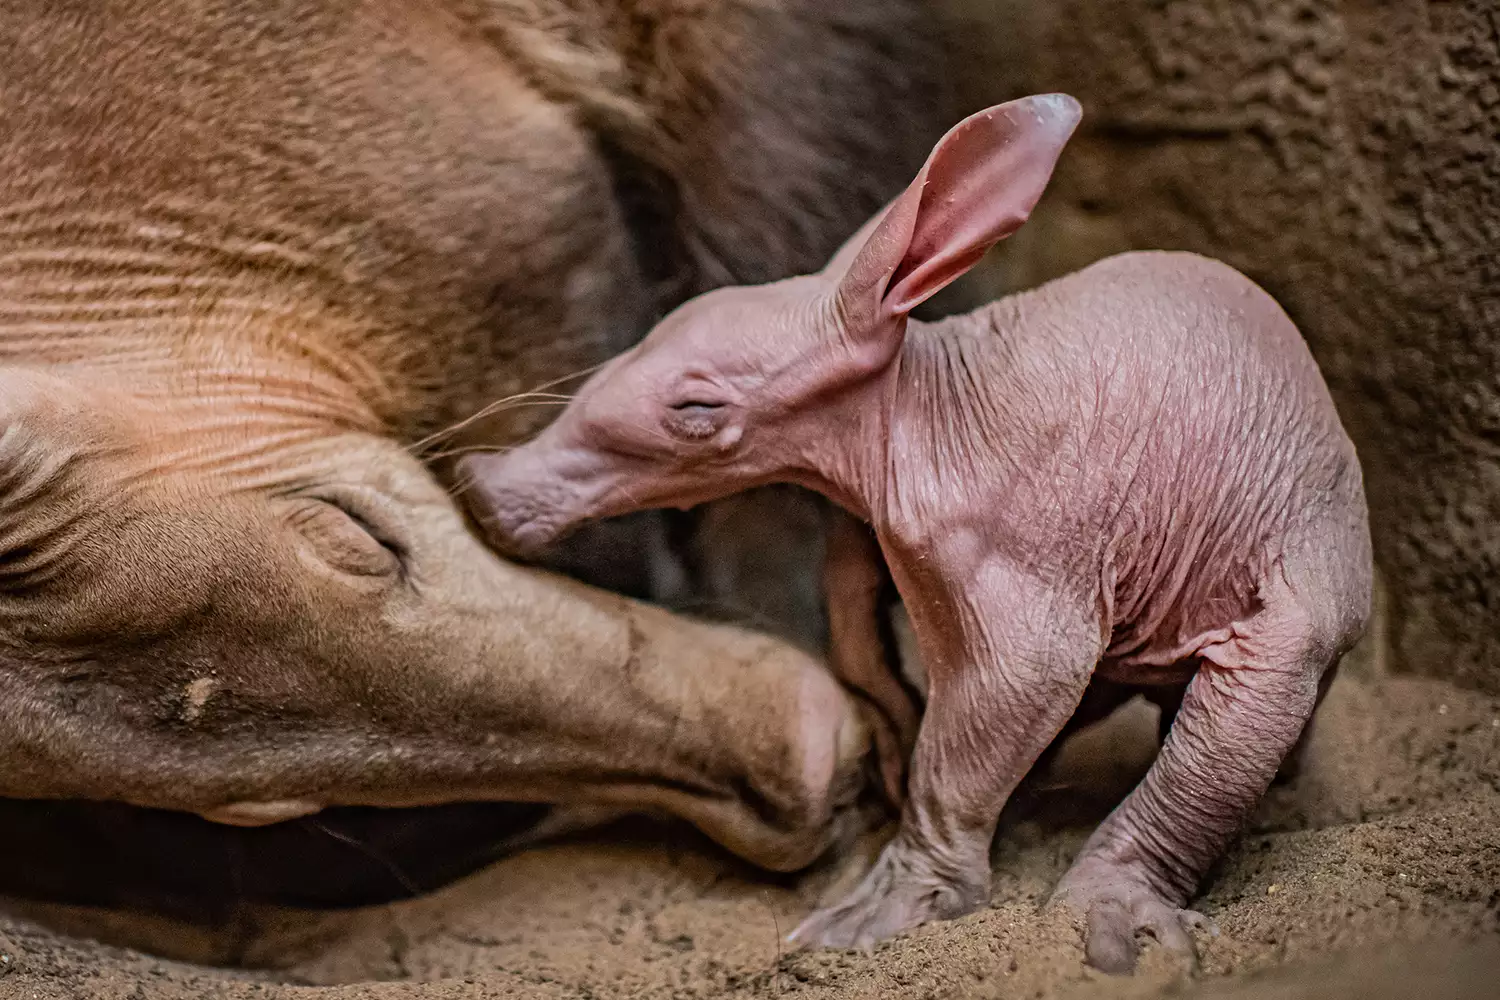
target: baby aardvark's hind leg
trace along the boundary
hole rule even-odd
[[[863,881],[844,901],[811,915],[793,934],[794,940],[817,945],[861,948],[931,920],[956,917],[986,905],[990,888],[989,850],[998,816],[1009,795],[1078,706],[1101,651],[1102,640],[1097,613],[1081,608],[1023,570],[989,565],[965,589],[915,586],[894,567],[919,639],[930,681],[928,706],[916,744],[900,830]]]
[[[1291,586],[1279,565],[1261,589],[1262,609],[1230,629],[1228,637],[1200,650],[1201,666],[1188,691],[1156,762],[1138,787],[1094,833],[1055,892],[1054,901],[1075,907],[1086,915],[1088,962],[1104,971],[1129,972],[1136,964],[1138,932],[1149,933],[1168,949],[1192,955],[1191,929],[1208,925],[1203,916],[1183,909],[1206,871],[1222,853],[1267,788],[1312,715],[1320,693],[1320,679],[1353,638],[1321,588]]]

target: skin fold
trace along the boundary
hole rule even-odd
[[[456,455],[520,441],[556,411],[558,389],[631,343],[674,302],[725,281],[760,281],[814,266],[921,161],[883,122],[893,111],[919,124],[928,112],[919,6],[886,0],[844,12],[813,2],[630,0],[0,0],[0,547],[0,796],[102,800],[195,813],[226,824],[266,824],[341,805],[401,806],[482,799],[571,804],[584,822],[634,809],[678,815],[760,866],[795,870],[833,844],[862,777],[868,737],[853,702],[815,657],[749,629],[705,624],[498,557],[475,535],[457,502]],[[603,532],[565,560],[609,578],[648,546]]]
[[[1085,919],[1089,961],[1108,971],[1132,968],[1141,932],[1187,953],[1204,918],[1184,908],[1298,740],[1337,661],[1362,633],[1370,609],[1371,559],[1361,468],[1301,334],[1266,293],[1226,265],[1183,253],[1132,253],[1107,259],[1065,278],[936,324],[910,322],[907,314],[1026,221],[1081,115],[1076,101],[1046,94],[991,108],[960,123],[941,140],[908,190],[854,236],[822,273],[756,287],[719,290],[688,303],[599,373],[533,443],[504,455],[471,459],[484,521],[502,545],[532,548],[588,519],[651,506],[697,503],[739,488],[786,480],[820,491],[873,530],[919,642],[928,698],[909,765],[901,830],[848,898],[809,917],[793,936],[811,944],[861,947],[929,920],[956,917],[988,903],[989,847],[1001,806],[1082,703],[1088,715],[1122,687],[1155,689],[1170,728],[1151,772],[1090,838],[1053,897]],[[840,671],[886,709],[888,746],[903,747],[912,720],[861,637],[867,633],[870,547],[851,542],[838,557],[857,561],[831,572],[849,620],[834,621]]]

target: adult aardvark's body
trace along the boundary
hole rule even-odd
[[[798,268],[887,196],[912,163],[884,123],[891,114],[924,115],[916,4],[629,0],[0,0],[0,796],[107,799],[197,813],[230,823],[264,823],[340,804],[394,805],[503,798],[675,811],[752,860],[781,869],[803,865],[827,844],[835,812],[856,784],[864,736],[842,691],[812,659],[762,636],[696,623],[497,559],[470,534],[450,498],[440,452],[515,439],[547,411],[520,406],[434,439],[492,401],[589,367],[630,342],[672,297],[731,279],[766,278]]]
[[[872,524],[917,633],[931,692],[912,761],[902,829],[860,887],[843,903],[810,916],[796,936],[835,945],[867,944],[925,921],[965,913],[988,901],[990,836],[1005,799],[1077,708],[1092,680],[1188,690],[1150,774],[1089,840],[1057,894],[1088,913],[1090,960],[1109,970],[1130,967],[1139,930],[1185,950],[1198,916],[1182,909],[1298,739],[1330,670],[1363,630],[1370,603],[1370,546],[1359,464],[1306,344],[1273,300],[1232,268],[1188,254],[1142,253],[1115,257],[1033,291],[936,324],[908,323],[908,314],[1026,220],[1080,116],[1076,101],[1052,94],[992,108],[959,124],[939,143],[916,180],[818,275],[710,293],[686,305],[583,388],[563,416],[528,447],[472,461],[487,519],[504,543],[527,548],[585,519],[650,505],[701,501],[735,488],[784,479],[817,488]],[[910,712],[870,663],[842,655],[840,669],[884,705],[895,729]],[[841,646],[870,651],[858,621],[846,618]]]

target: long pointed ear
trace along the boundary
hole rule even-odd
[[[857,339],[888,333],[891,325],[972,267],[996,243],[1012,234],[1024,223],[1044,191],[1062,151],[1082,116],[1079,103],[1065,94],[1031,96],[987,109],[960,122],[940,140],[912,184],[847,242],[822,273],[835,281],[848,336]]]

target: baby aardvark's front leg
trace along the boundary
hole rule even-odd
[[[863,881],[843,902],[813,914],[792,934],[794,941],[859,949],[930,920],[953,918],[986,905],[990,888],[989,849],[999,814],[1010,793],[1076,709],[1103,648],[1097,615],[1020,568],[991,561],[956,586],[933,578],[919,579],[892,564],[915,627],[929,676],[929,700],[913,759],[901,828]]]

